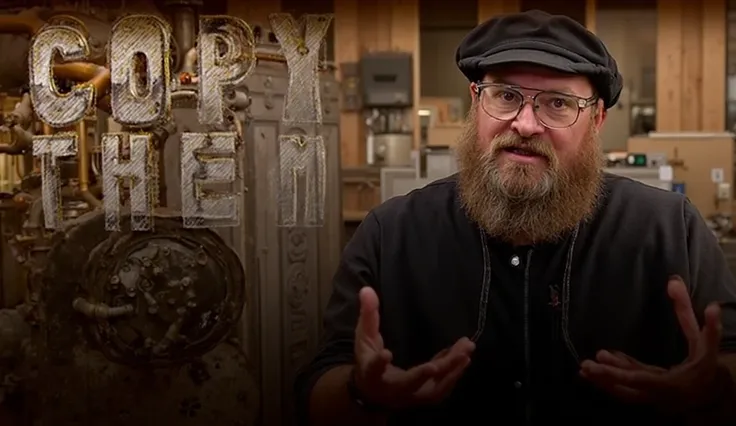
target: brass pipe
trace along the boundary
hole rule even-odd
[[[241,121],[236,117],[238,116],[234,116],[234,122],[236,133],[240,139],[240,143],[244,143],[245,139],[244,138],[244,132],[243,127]]]
[[[112,115],[111,103],[111,99],[109,95],[106,95],[98,100],[97,104],[97,108],[101,110],[110,115]]]
[[[0,33],[9,34],[20,34],[32,36],[38,32],[46,23],[38,16],[38,8],[31,8],[14,15],[0,15]]]
[[[71,198],[83,201],[85,200],[80,191],[78,187],[65,186],[61,188],[61,194],[62,198]],[[101,186],[97,185],[90,185],[89,191],[94,197],[99,199],[102,195],[102,190]]]
[[[78,174],[80,193],[82,199],[88,203],[91,207],[96,208],[100,207],[102,205],[101,201],[94,196],[90,191],[89,184],[89,153],[87,132],[85,119],[82,119],[78,125],[78,130],[79,146],[77,158],[78,168]]]
[[[285,64],[287,62],[285,56],[281,54],[277,54],[262,52],[256,52],[255,57],[256,61],[283,63]]]
[[[110,88],[111,78],[109,69],[92,63],[80,62],[71,62],[73,63],[54,64],[54,74],[56,77],[77,82],[85,82],[92,85],[95,89],[95,94],[97,101],[105,96]]]
[[[23,169],[23,165],[21,159],[17,159],[16,163],[15,161],[15,165],[16,179],[22,180],[24,176],[25,173]]]
[[[15,155],[21,155],[30,151],[32,147],[32,134],[29,132],[16,125],[8,129],[7,133],[10,137],[10,144],[0,143],[0,154]]]

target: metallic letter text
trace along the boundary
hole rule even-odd
[[[61,188],[62,184],[58,159],[72,157],[77,154],[77,135],[73,133],[59,133],[54,135],[33,137],[33,155],[40,158],[42,185],[42,202],[44,213],[45,227],[54,230],[62,229],[64,222],[61,195]]]
[[[241,19],[225,16],[202,16],[200,20],[198,42],[198,114],[200,124],[204,126],[216,126],[225,124],[224,110],[225,106],[224,89],[238,84],[244,80],[255,66],[254,44],[254,36],[251,28]]]
[[[287,227],[300,226],[322,226],[324,219],[326,164],[326,154],[324,141],[322,136],[284,135],[279,137],[279,225]]]
[[[112,133],[103,135],[102,144],[102,162],[105,227],[107,231],[121,231],[121,223],[122,191],[125,180],[129,182],[130,201],[131,231],[145,231],[153,229],[153,212],[158,192],[156,186],[158,166],[150,134],[136,134]],[[124,140],[127,135],[129,139],[128,149],[130,156],[124,156]]]
[[[120,19],[113,27],[110,41],[111,105],[113,119],[119,124],[137,127],[151,126],[168,116],[171,104],[170,85],[170,31],[167,23],[158,17],[150,16],[132,15]],[[139,76],[145,65],[145,86]],[[145,56],[145,62],[140,58]]]
[[[283,119],[284,123],[322,123],[322,111],[320,94],[319,65],[319,53],[331,21],[331,15],[303,15],[298,22],[289,14],[279,13],[270,15],[271,26],[286,58],[289,72],[289,83],[284,106]],[[302,35],[300,28],[304,28],[304,35]]]
[[[29,63],[30,93],[32,104],[36,113],[41,121],[55,128],[71,126],[83,118],[94,103],[95,89],[91,84],[77,85],[70,93],[64,94],[60,93],[54,82],[54,56],[58,52],[64,61],[82,61],[89,55],[89,45],[83,34],[75,28],[63,26],[49,26],[41,29],[33,38],[28,58]]]
[[[235,226],[239,224],[240,208],[239,197],[241,178],[237,172],[237,157],[238,139],[236,133],[183,133],[181,140],[181,181],[182,215],[184,227],[193,228]],[[225,186],[229,189],[217,190],[206,190],[205,186]]]

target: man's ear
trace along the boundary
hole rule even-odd
[[[471,98],[473,101],[477,101],[476,97],[477,95],[477,87],[476,83],[470,83],[469,88]]]
[[[599,100],[596,106],[595,111],[595,117],[594,119],[596,128],[599,129],[601,128],[607,116],[607,111],[602,100]]]

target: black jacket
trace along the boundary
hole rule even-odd
[[[395,365],[407,368],[424,362],[465,335],[478,343],[471,364],[451,396],[440,405],[392,415],[390,424],[481,424],[516,425],[561,421],[598,425],[650,420],[658,425],[678,424],[643,407],[628,406],[596,390],[579,377],[579,363],[602,349],[622,351],[644,362],[665,367],[681,363],[687,355],[687,347],[666,291],[669,276],[676,274],[683,277],[690,289],[695,311],[701,321],[706,304],[715,300],[723,303],[723,350],[736,351],[736,286],[717,241],[695,208],[680,194],[656,189],[625,178],[607,175],[601,204],[592,220],[580,224],[562,243],[515,248],[490,238],[468,219],[459,202],[456,177],[450,177],[382,204],[368,215],[344,251],[325,316],[325,342],[318,354],[300,373],[296,387],[300,417],[305,417],[310,389],[322,373],[337,365],[353,362],[353,336],[358,314],[357,294],[362,286],[374,286],[381,301],[381,331],[387,348],[393,352]]]

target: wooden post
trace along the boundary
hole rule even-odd
[[[520,0],[478,0],[478,22],[482,23],[498,15],[519,12],[521,9]]]
[[[726,0],[708,0],[701,2],[691,2],[687,0],[658,0],[656,83],[657,87],[656,104],[657,116],[656,131],[661,132],[698,131],[721,132],[725,130],[726,100]]]
[[[597,15],[596,11],[597,5],[597,0],[586,0],[585,5],[585,26],[590,32],[595,33],[596,31],[596,25]]]
[[[418,107],[420,95],[419,46],[419,0],[394,0],[387,2],[376,0],[334,0],[335,14],[335,61],[338,65],[342,63],[359,61],[362,53],[393,50],[412,53],[414,62],[414,94],[415,112]],[[363,129],[363,118],[359,112],[342,112],[340,123],[341,129],[340,133],[343,167],[361,166],[365,164],[365,133]],[[418,120],[415,116],[415,143],[418,147],[419,135]]]

